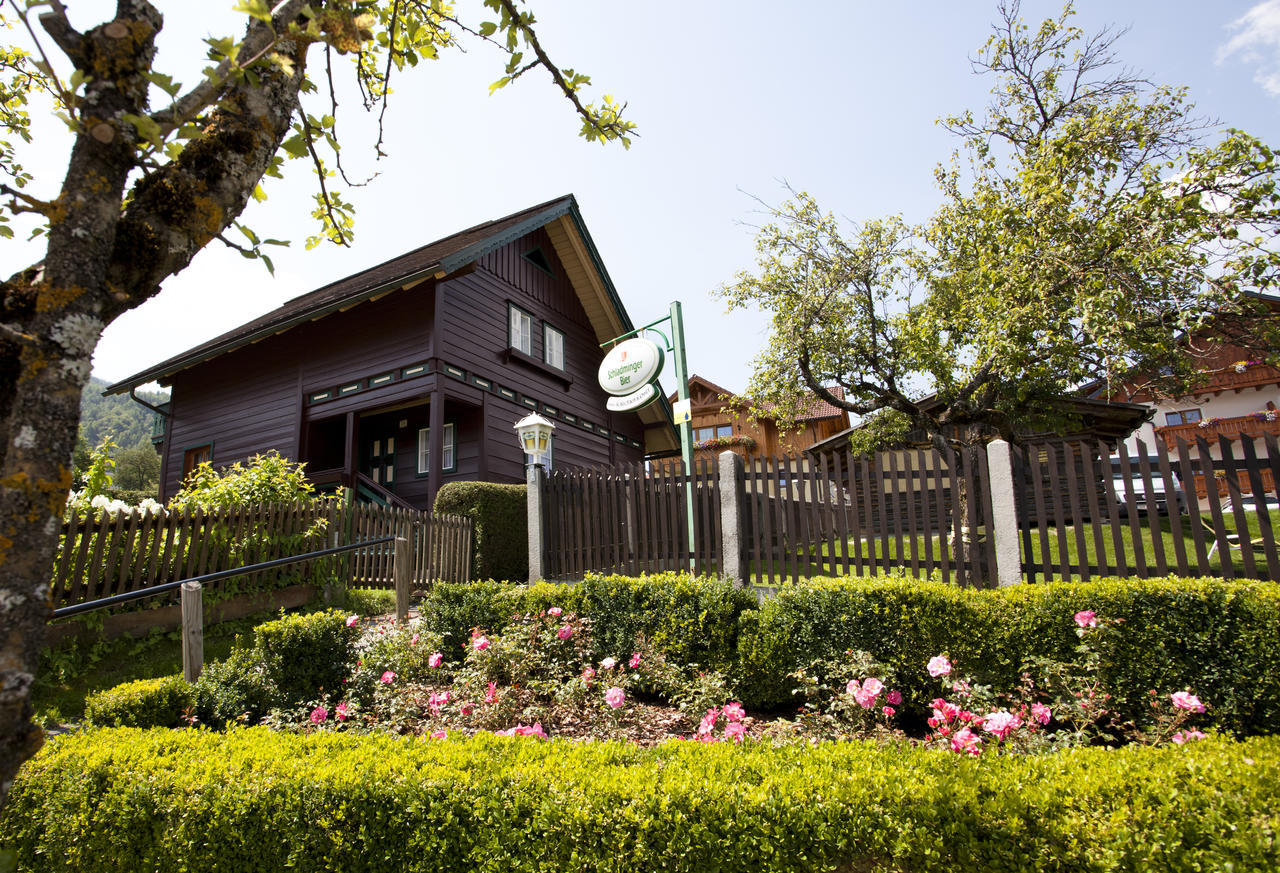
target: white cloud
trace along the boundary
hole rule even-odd
[[[1242,16],[1231,23],[1227,28],[1234,33],[1229,41],[1218,48],[1217,61],[1221,65],[1227,58],[1238,55],[1244,62],[1256,66],[1254,78],[1269,94],[1280,97],[1280,0],[1265,0],[1251,8]]]

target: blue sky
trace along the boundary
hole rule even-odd
[[[913,222],[926,218],[938,203],[931,170],[958,145],[934,120],[947,113],[983,106],[992,82],[971,74],[968,60],[989,34],[995,2],[917,2],[705,0],[680,4],[643,4],[618,0],[541,0],[533,4],[544,43],[558,62],[593,75],[595,91],[625,99],[641,133],[630,150],[581,142],[572,112],[539,70],[489,98],[486,85],[501,74],[499,57],[480,46],[410,72],[397,81],[384,161],[374,166],[368,124],[353,98],[342,105],[349,167],[381,175],[353,196],[359,210],[355,245],[306,251],[311,177],[302,163],[291,164],[290,179],[268,185],[270,199],[243,217],[260,234],[295,241],[275,254],[276,277],[215,242],[150,302],[110,325],[95,356],[95,374],[114,381],[208,339],[291,298],[451,232],[572,192],[634,322],[654,321],[678,298],[684,305],[691,370],[734,391],[744,387],[768,324],[752,312],[728,314],[711,291],[754,262],[752,224],[760,219],[754,198],[782,200],[781,180],[815,195],[824,207],[854,220],[899,213]],[[1280,146],[1280,1],[1108,2],[1081,0],[1075,21],[1089,32],[1108,24],[1131,28],[1118,47],[1119,58],[1158,83],[1187,86],[1203,114]],[[189,12],[195,4],[158,2],[166,17],[159,66],[190,82],[201,66],[189,58],[201,35],[234,32],[236,16]],[[28,156],[39,197],[55,190],[66,164],[49,142],[62,134],[46,121],[39,151]],[[72,21],[85,28],[104,19],[102,0],[68,0]],[[3,268],[10,273],[40,256],[37,246],[5,242]],[[1027,0],[1023,17],[1037,22],[1060,11],[1061,4]]]

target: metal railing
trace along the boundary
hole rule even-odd
[[[398,621],[407,620],[410,573],[410,559],[407,539],[403,537],[385,536],[352,544],[315,551],[179,580],[53,610],[53,618],[64,618],[160,594],[181,587],[183,675],[189,683],[197,680],[203,665],[203,624],[202,585],[232,577],[358,550],[391,542],[395,542],[396,611]]]

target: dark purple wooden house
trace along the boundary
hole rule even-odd
[[[610,413],[596,378],[602,342],[633,329],[571,195],[462,231],[302,296],[219,337],[108,387],[107,393],[125,393],[154,380],[172,388],[160,438],[162,500],[175,494],[185,473],[206,459],[217,468],[271,449],[303,462],[316,484],[349,486],[364,500],[429,509],[441,484],[453,480],[524,482],[524,461],[512,425],[534,410],[556,423],[552,466],[613,465],[678,451],[678,440],[665,399],[634,413]]]

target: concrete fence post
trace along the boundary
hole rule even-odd
[[[544,521],[545,473],[542,464],[531,464],[526,467],[527,481],[527,509],[529,582],[533,583],[545,579],[545,540]]]
[[[735,588],[743,588],[749,571],[744,562],[745,510],[745,484],[743,458],[731,451],[724,451],[719,456],[719,494],[720,502],[722,575],[731,581]]]
[[[992,529],[990,533],[994,539],[996,559],[996,573],[998,585],[1005,586],[1022,582],[1021,560],[1016,509],[1011,448],[1007,441],[997,439],[987,445],[987,450],[992,512]]]
[[[189,581],[181,585],[180,605],[182,624],[182,655],[184,679],[190,683],[196,683],[202,671],[203,661],[203,626],[202,587],[199,582]]]
[[[402,625],[407,623],[410,604],[410,593],[413,575],[412,554],[409,536],[411,532],[406,524],[401,527],[394,542],[393,563],[393,571],[396,605],[396,621]]]

